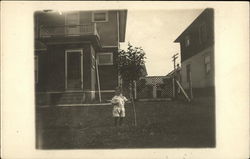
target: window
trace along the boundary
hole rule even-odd
[[[92,17],[92,22],[107,22],[108,20],[108,12],[93,12]]]
[[[80,25],[79,27],[80,21],[80,17],[79,12],[72,12],[74,13],[70,13],[66,14],[65,19],[66,17],[65,21],[65,25],[68,27],[65,27],[66,35],[79,35],[80,33]],[[63,32],[62,33],[63,29],[62,31],[63,28],[57,27],[54,31],[54,32],[57,36],[57,34],[62,34]]]
[[[199,28],[199,39],[200,43],[206,42],[207,38],[207,29],[205,23],[202,23]]]
[[[111,53],[99,53],[97,57],[98,63],[100,65],[113,65],[113,54]]]
[[[72,12],[74,13],[70,13],[66,14],[65,19],[66,17],[66,22],[65,20],[66,24],[67,25],[79,25],[80,18],[79,17],[79,12]]]
[[[35,83],[38,83],[38,56],[36,54],[35,59]]]
[[[187,36],[185,38],[185,45],[186,47],[190,46],[190,38],[191,37]]]
[[[210,55],[206,55],[208,56],[205,56],[204,60],[205,58],[205,73],[208,74],[210,73],[211,69]]]

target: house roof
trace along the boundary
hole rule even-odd
[[[126,27],[127,17],[127,10],[119,10],[119,42],[125,42]]]
[[[143,67],[142,76],[144,77],[148,75],[147,72],[147,70],[145,64],[143,64],[142,67]]]
[[[206,14],[209,14],[214,11],[213,10],[212,8],[206,8],[192,23],[180,34],[174,42],[180,42],[185,36],[189,30],[191,30],[192,27]]]
[[[174,75],[175,73],[176,72],[181,70],[181,67],[178,67],[174,70],[173,70],[166,75],[168,77],[170,77]]]

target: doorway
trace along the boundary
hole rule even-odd
[[[70,91],[79,90],[83,90],[83,51],[81,50],[66,50],[65,53],[65,84],[66,90]]]

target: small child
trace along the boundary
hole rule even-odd
[[[123,120],[125,116],[125,106],[124,108],[125,103],[127,100],[127,98],[126,97],[122,95],[121,90],[119,87],[117,89],[116,87],[115,95],[112,99],[111,102],[113,106],[113,110],[112,112],[114,119],[114,123],[116,127],[118,123],[118,119],[119,121],[119,125],[121,126],[123,122]]]

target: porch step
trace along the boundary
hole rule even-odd
[[[58,104],[79,104],[84,103],[86,98],[84,93],[64,93],[59,95],[61,96],[57,98],[59,99],[55,102]]]
[[[99,103],[99,97],[98,93],[95,94],[95,98],[92,98],[90,93],[82,92],[57,92],[55,93],[37,93],[36,96],[36,104],[39,105],[51,105],[70,104],[80,104],[95,103]],[[106,92],[101,94],[102,96],[102,102],[106,102],[109,100],[111,100],[114,95],[114,93],[112,92]]]

